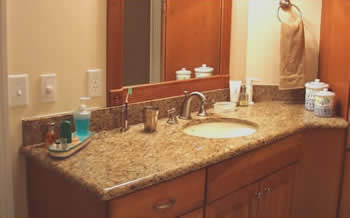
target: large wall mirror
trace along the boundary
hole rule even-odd
[[[107,68],[109,105],[117,105],[122,103],[123,88],[132,86],[143,91],[141,99],[147,97],[147,87],[161,87],[165,88],[176,84],[185,88],[199,82],[194,80],[198,79],[204,83],[212,83],[217,80],[223,80],[222,75],[228,74],[231,26],[232,0],[108,0],[108,40],[107,53],[108,59]]]

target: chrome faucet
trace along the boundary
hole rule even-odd
[[[189,95],[187,91],[185,91],[185,98],[181,108],[181,112],[179,117],[180,119],[189,120],[191,119],[191,114],[192,100],[194,96],[200,97],[199,98],[201,102],[200,109],[198,115],[198,116],[202,117],[206,117],[207,115],[207,113],[205,109],[206,97],[200,92],[193,92],[190,94]]]

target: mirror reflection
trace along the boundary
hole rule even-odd
[[[208,77],[220,73],[221,35],[223,7],[222,9],[223,0],[124,0],[123,31],[123,46],[122,77],[124,86],[152,83],[158,83],[164,81],[181,80]]]

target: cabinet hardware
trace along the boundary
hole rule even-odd
[[[269,187],[265,188],[264,187],[264,191],[265,193],[269,193],[273,190]]]
[[[153,206],[153,209],[157,211],[161,211],[166,210],[171,208],[175,205],[176,201],[177,200],[171,199],[169,199],[167,203],[161,204],[157,204]]]
[[[258,199],[262,199],[263,197],[263,193],[261,192],[256,192],[256,196]]]

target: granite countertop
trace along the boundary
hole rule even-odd
[[[258,125],[258,130],[254,135],[230,139],[208,139],[185,135],[182,130],[190,121],[179,120],[178,125],[170,125],[166,123],[167,119],[160,120],[158,124],[158,131],[151,134],[143,133],[143,124],[133,125],[128,132],[120,133],[118,129],[97,133],[90,144],[80,152],[65,160],[56,160],[49,157],[47,150],[41,147],[27,146],[22,148],[22,152],[29,158],[33,159],[44,166],[61,174],[66,178],[81,185],[86,189],[94,193],[102,200],[110,200],[146,187],[177,177],[257,148],[294,134],[308,128],[346,128],[349,124],[341,118],[319,118],[304,110],[304,105],[290,105],[277,102],[262,102],[246,108],[238,107],[236,112],[228,114],[216,115],[210,117],[220,117],[241,119],[253,122]]]

